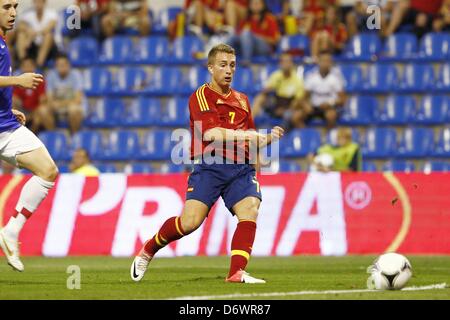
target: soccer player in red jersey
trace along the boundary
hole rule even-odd
[[[157,252],[171,242],[175,241],[195,231],[204,221],[214,203],[221,196],[230,212],[239,219],[231,244],[231,266],[225,281],[243,283],[265,283],[264,280],[252,277],[245,271],[251,252],[255,236],[258,211],[262,197],[259,184],[256,178],[256,165],[251,163],[258,158],[250,151],[262,148],[283,136],[284,130],[280,127],[274,127],[269,134],[258,133],[255,128],[247,95],[231,89],[231,85],[236,67],[236,56],[233,48],[221,43],[210,50],[208,57],[208,69],[211,76],[211,82],[200,87],[189,99],[189,103],[192,139],[191,158],[194,162],[194,168],[189,177],[185,206],[181,216],[169,218],[155,235],[147,241],[131,265],[131,276],[134,281],[141,281],[151,260]]]

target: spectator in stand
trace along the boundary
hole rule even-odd
[[[317,61],[318,53],[324,51],[328,51],[334,54],[340,54],[343,49],[348,38],[347,31],[345,25],[340,22],[336,5],[327,7],[325,16],[317,20],[316,24],[311,34],[311,54],[314,60]]]
[[[291,114],[294,107],[300,104],[304,95],[304,87],[302,78],[297,74],[295,65],[292,56],[288,53],[283,53],[280,58],[279,70],[276,71],[271,74],[262,92],[255,98],[252,111],[253,116],[257,116],[263,111],[271,116],[275,118],[282,119],[286,122],[286,127],[297,126],[295,123],[291,124]]]
[[[319,24],[321,19],[325,16],[326,8],[329,6],[334,6],[337,0],[304,0],[303,5],[301,24],[301,33],[309,36],[311,32],[315,27],[318,22]]]
[[[336,144],[325,144],[318,149],[316,154],[309,154],[308,159],[310,163],[312,171],[328,172],[331,171],[349,171],[356,172],[361,171],[362,163],[362,157],[360,148],[358,144],[352,141],[352,132],[350,128],[338,128],[336,134]]]
[[[235,32],[241,24],[246,18],[248,13],[248,0],[226,0],[225,5],[225,20],[228,28],[227,31],[231,34],[235,33]]]
[[[265,0],[250,0],[248,14],[245,20],[241,22],[237,35],[231,36],[228,41],[231,46],[235,48],[238,53],[242,58],[242,65],[249,65],[252,57],[259,56],[269,56],[274,52],[280,39],[280,34],[276,18],[268,11]]]
[[[333,61],[331,53],[324,51],[319,54],[318,61],[318,67],[309,73],[305,80],[305,95],[304,102],[297,106],[293,116],[293,122],[297,124],[297,127],[304,127],[305,123],[317,117],[325,120],[328,128],[333,128],[336,124],[338,116],[339,110],[345,103],[346,96],[344,92],[344,80],[342,75],[339,70],[333,67]]]
[[[13,93],[13,107],[23,112],[24,112],[27,118],[27,124],[34,133],[37,133],[42,127],[46,130],[53,130],[55,127],[55,123],[53,114],[47,102],[45,81],[38,85],[36,89],[27,89],[20,87],[15,87]],[[30,57],[26,57],[20,64],[21,73],[36,73],[36,65],[34,59]]]
[[[434,20],[433,29],[434,31],[439,32],[450,32],[450,0],[444,0],[438,14],[438,17]]]
[[[388,21],[392,14],[394,8],[398,1],[399,0],[358,0],[351,11],[347,13],[346,18],[345,16],[349,36],[352,37],[359,32],[368,31],[367,24],[367,20],[373,12],[367,12],[368,7],[374,5],[381,9],[380,16],[381,19],[380,24],[381,30],[385,30],[387,26]]]
[[[99,176],[100,172],[91,162],[88,152],[82,148],[78,148],[73,154],[72,159],[69,165],[69,169],[71,173],[82,175],[86,177],[94,177]]]
[[[83,81],[80,72],[71,68],[70,62],[67,56],[63,54],[57,56],[55,63],[55,68],[48,73],[47,78],[47,91],[48,103],[53,111],[59,119],[67,119],[71,133],[77,132],[80,128],[84,117],[83,106],[83,102],[84,98],[82,86]]]
[[[213,34],[219,32],[223,26],[224,22],[223,3],[219,0],[186,0],[185,6],[187,15],[188,25],[188,29],[192,32],[198,36],[202,36],[204,28],[207,28],[209,32]]]
[[[18,60],[22,61],[26,56],[30,56],[36,59],[38,68],[41,69],[45,66],[46,62],[57,54],[58,49],[55,43],[54,33],[58,18],[58,15],[56,11],[50,8],[46,7],[46,0],[33,0],[34,6],[23,14],[19,20],[17,28],[16,41],[16,47]]]
[[[70,30],[71,34],[69,35],[74,37],[79,35],[81,30],[88,29],[92,29],[94,34],[99,38],[101,34],[100,27],[100,23],[101,19],[108,9],[108,4],[111,0],[75,0],[75,4],[80,8],[81,29],[76,29]]]
[[[130,30],[137,32],[142,36],[146,36],[150,33],[151,25],[149,10],[146,0],[110,0],[106,12],[101,19],[101,29],[103,37],[110,37],[118,33],[125,33]]]
[[[241,22],[247,17],[249,2],[248,0],[225,0],[225,20],[227,25],[225,29],[231,33],[235,33],[236,29],[240,26]],[[268,10],[278,19],[280,23],[283,23],[285,18],[290,15],[290,0],[271,0],[266,2]]]
[[[433,29],[433,23],[434,19],[438,18],[443,2],[443,0],[399,0],[392,12],[392,16],[386,29],[382,30],[382,34],[385,38],[396,32],[400,25],[407,25],[409,24],[414,25],[414,32],[419,39],[426,33],[429,32]]]

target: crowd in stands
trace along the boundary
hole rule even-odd
[[[279,120],[288,129],[305,128],[316,118],[322,119],[327,129],[335,128],[342,109],[347,100],[347,95],[344,89],[344,78],[332,60],[341,54],[351,38],[362,32],[372,32],[384,40],[396,32],[406,31],[414,34],[419,41],[426,33],[433,32],[443,33],[450,32],[450,0],[270,0],[187,0],[169,15],[161,30],[161,19],[152,7],[153,1],[141,0],[75,0],[81,11],[81,28],[65,30],[64,38],[59,37],[61,29],[60,13],[48,6],[46,0],[33,0],[33,6],[29,8],[18,18],[16,30],[7,36],[8,45],[13,49],[14,67],[22,72],[44,72],[47,80],[34,91],[16,88],[14,92],[14,106],[27,114],[29,127],[35,132],[54,130],[62,122],[66,122],[70,135],[82,130],[87,111],[82,76],[77,68],[72,68],[67,43],[89,31],[89,35],[95,37],[100,45],[113,36],[122,35],[137,37],[147,37],[156,33],[166,35],[172,41],[184,36],[195,35],[205,44],[205,51],[218,42],[226,42],[237,50],[239,67],[249,67],[261,57],[270,57],[279,61],[279,68],[271,73],[252,103],[255,117],[263,113]],[[302,34],[309,38],[309,48],[290,48],[286,51],[280,51],[282,37]],[[305,77],[296,71],[300,62],[317,65]],[[380,29],[370,30],[369,20],[380,23]],[[205,52],[198,52],[193,56],[200,59],[204,57]],[[378,11],[380,21],[373,20]]]

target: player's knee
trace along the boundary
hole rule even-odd
[[[58,177],[59,171],[56,165],[52,162],[45,165],[45,167],[40,174],[38,174],[39,177],[47,181],[52,182],[56,181],[57,177]]]
[[[193,232],[194,231],[202,224],[203,220],[203,219],[194,215],[183,215],[181,218],[181,223],[183,230],[186,235]]]
[[[255,204],[253,204],[241,209],[237,216],[239,220],[251,220],[256,221],[259,213],[258,206]]]

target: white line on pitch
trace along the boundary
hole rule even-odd
[[[379,290],[358,289],[356,290],[338,290],[316,291],[308,291],[286,292],[279,292],[257,293],[239,294],[241,293],[233,294],[221,295],[199,296],[187,296],[174,298],[170,298],[167,300],[199,300],[222,299],[243,298],[266,297],[283,297],[287,296],[308,295],[331,294],[365,293],[380,292]],[[400,291],[418,291],[438,289],[443,289],[447,288],[447,283],[441,283],[439,284],[430,285],[424,286],[418,286],[406,287]]]

